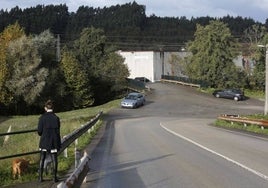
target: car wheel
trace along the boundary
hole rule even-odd
[[[234,99],[235,101],[239,101],[239,97],[235,96]]]
[[[220,95],[218,94],[215,95],[216,98],[220,98]]]

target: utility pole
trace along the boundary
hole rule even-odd
[[[162,68],[162,75],[163,77],[165,73],[164,72],[164,54],[163,47],[160,47],[160,56]]]
[[[264,45],[258,45],[258,47],[265,48],[265,102],[264,111],[264,115],[267,115],[268,111],[268,44]]]
[[[265,47],[266,52],[265,61],[265,102],[264,115],[267,115],[268,111],[268,48],[267,43]]]
[[[61,59],[60,54],[60,36],[61,35],[57,34],[56,50],[56,61],[59,62],[60,62]]]

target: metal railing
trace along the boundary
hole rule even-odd
[[[268,128],[268,120],[257,119],[253,119],[244,117],[240,117],[239,115],[231,115],[223,114],[225,115],[221,115],[217,118],[220,120],[223,120],[231,122],[235,122],[243,124],[245,127],[247,124],[256,125],[262,128],[262,129],[267,128]]]
[[[79,137],[91,128],[99,119],[102,114],[102,112],[99,112],[97,115],[86,124],[81,127],[82,128],[77,129],[73,132],[70,134],[66,136],[62,139],[62,146],[59,152],[58,152],[59,154],[63,151],[72,143]]]
[[[97,115],[86,124],[81,127],[82,128],[77,129],[73,132],[66,136],[61,140],[62,144],[62,146],[59,152],[58,151],[58,155],[62,153],[65,149],[79,137],[83,134],[95,124],[99,119],[102,113],[103,112],[99,112]],[[12,155],[4,156],[0,156],[0,160],[22,156],[34,154],[36,154],[40,152],[38,149],[38,151],[34,151],[30,152],[16,154]],[[0,136],[5,136],[15,134],[19,134],[32,132],[36,132],[37,130],[35,129],[33,130],[28,130],[12,132],[5,133],[1,133]]]
[[[161,80],[167,81],[179,84],[195,87],[206,87],[210,84],[206,82],[201,80],[191,79],[187,77],[183,77],[167,75],[161,75]]]
[[[81,159],[81,163],[80,164],[74,171],[65,181],[60,183],[57,187],[61,188],[74,187],[80,187],[80,186],[85,178],[89,170],[89,165],[90,157],[87,155],[86,155]],[[65,138],[66,140],[65,142],[67,146],[70,142],[71,143],[77,139],[78,137],[84,133],[89,129],[98,121],[100,116],[101,116],[102,112],[100,112],[96,117],[89,122],[89,124],[84,126],[72,133],[72,134]],[[63,151],[65,146],[63,146],[62,149]]]
[[[89,165],[90,157],[87,155],[83,155],[85,156],[81,159],[81,163],[67,179],[59,184],[57,187],[65,188],[68,187],[80,187],[80,186],[85,178],[89,170]],[[82,135],[90,129],[95,127],[94,126],[100,118],[103,112],[99,112],[96,116],[84,125],[83,125],[78,129],[66,136],[61,140],[62,144],[62,146],[59,152],[58,151],[58,155],[60,154],[71,144]],[[27,155],[40,153],[39,152],[41,151],[32,151],[34,152],[30,152],[17,154],[6,156],[0,157],[0,160],[10,158]],[[37,130],[35,129],[33,130],[29,130],[21,131],[11,132],[0,134],[0,136],[5,136],[15,134],[19,134],[32,132],[36,132]]]
[[[186,82],[179,81],[166,79],[161,79],[162,82],[166,82],[178,84],[188,86],[200,88],[200,85],[198,84],[194,84]]]
[[[66,180],[57,185],[58,188],[65,188],[76,187],[80,187],[83,182],[85,182],[88,171],[90,170],[89,165],[90,157],[88,155],[84,155],[82,159],[81,158],[81,163],[79,165]]]
[[[38,151],[31,151],[33,152],[28,152],[16,154],[5,156],[0,156],[0,160],[11,158],[18,157],[22,156],[36,154],[40,152]],[[18,134],[23,134],[27,133],[36,132],[37,130],[38,129],[34,129],[30,130],[16,131],[13,132],[1,133],[0,132],[0,136],[6,136]]]
[[[33,130],[29,130],[17,131],[4,133],[0,133],[0,136],[4,136],[18,134],[22,134],[26,133],[35,132],[38,130],[36,129],[31,129]]]

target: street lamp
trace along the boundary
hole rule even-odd
[[[268,46],[267,44],[265,45],[258,45],[258,47],[260,47],[265,48],[266,52],[265,57],[265,102],[264,111],[264,115],[267,115],[268,111]]]

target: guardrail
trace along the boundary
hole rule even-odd
[[[80,187],[80,186],[85,178],[89,170],[89,162],[90,158],[87,154],[81,159],[81,163],[80,164],[70,176],[65,181],[60,183],[58,186],[59,188],[63,188]],[[67,146],[74,141],[80,136],[93,126],[99,119],[100,115],[101,117],[102,112],[100,112],[100,113],[96,115],[96,117],[89,122],[88,125],[86,125],[77,130],[70,135],[64,138],[67,140],[63,142],[67,145]],[[61,151],[62,151],[66,148],[63,143],[62,146]]]
[[[68,179],[58,185],[58,187],[70,188],[71,187],[80,187],[81,184],[85,178],[89,170],[89,165],[90,157],[86,154],[81,160],[80,164],[71,175]],[[96,123],[99,119],[103,112],[99,112],[96,116],[84,125],[78,129],[66,136],[61,140],[62,144],[62,146],[59,152],[58,151],[58,155],[62,153],[66,148],[78,138],[90,129],[93,128]],[[32,151],[34,152],[23,153],[12,155],[0,157],[0,160],[3,159],[11,158],[21,156],[40,153],[39,152],[41,151]],[[4,136],[14,134],[19,134],[38,131],[36,130],[24,130],[26,131],[21,131],[5,133],[1,134],[0,136]]]
[[[189,86],[196,87],[205,87],[209,86],[209,82],[208,84],[206,81],[195,79],[190,78],[181,76],[177,76],[165,75],[161,75],[161,79],[169,81],[175,81],[175,83]]]
[[[33,152],[28,152],[16,154],[7,156],[0,156],[0,160],[11,158],[23,156],[35,154],[39,153],[41,151],[31,151]],[[0,136],[6,136],[8,137],[9,135],[22,134],[34,132],[38,131],[36,130],[38,129],[33,129],[31,130],[15,131],[14,132],[0,133]]]
[[[89,129],[98,121],[100,116],[101,116],[102,112],[99,112],[97,115],[86,124],[82,126],[82,127],[78,129],[66,136],[61,140],[62,144],[62,146],[59,152],[58,151],[58,155],[62,153],[65,149],[79,137],[83,134]],[[28,155],[39,153],[41,151],[37,150],[39,151],[34,151],[25,153],[21,153],[7,156],[1,156],[0,159],[1,160],[9,158],[11,158]],[[21,131],[5,133],[1,134],[1,136],[9,135],[14,134],[18,134],[31,132],[38,131],[36,130],[28,130],[26,131]]]
[[[230,115],[224,114],[226,115],[222,115],[218,117],[218,119],[228,121],[232,122],[230,123],[236,122],[241,123],[245,126],[247,126],[247,124],[257,125],[258,126],[262,128],[260,129],[268,128],[268,120],[257,119],[253,119],[244,117],[240,117],[239,115]]]
[[[4,133],[0,133],[0,136],[4,136],[16,134],[21,134],[33,132],[37,132],[37,129],[31,129],[33,130],[29,130],[17,131]]]
[[[87,153],[86,156],[85,154],[81,160],[81,162],[74,172],[63,182],[62,182],[56,186],[59,188],[65,188],[80,187],[83,182],[84,181],[87,174],[90,168],[89,169],[89,164],[90,158]]]
[[[200,88],[201,87],[200,84],[194,84],[180,81],[172,80],[164,79],[162,79],[159,81],[173,83],[183,85],[194,87],[196,87]]]
[[[58,153],[60,154],[62,152],[72,143],[79,137],[91,128],[99,119],[102,114],[102,112],[99,112],[97,115],[86,124],[81,127],[82,128],[77,129],[73,132],[70,134],[66,136],[62,139],[62,146],[59,152]]]

